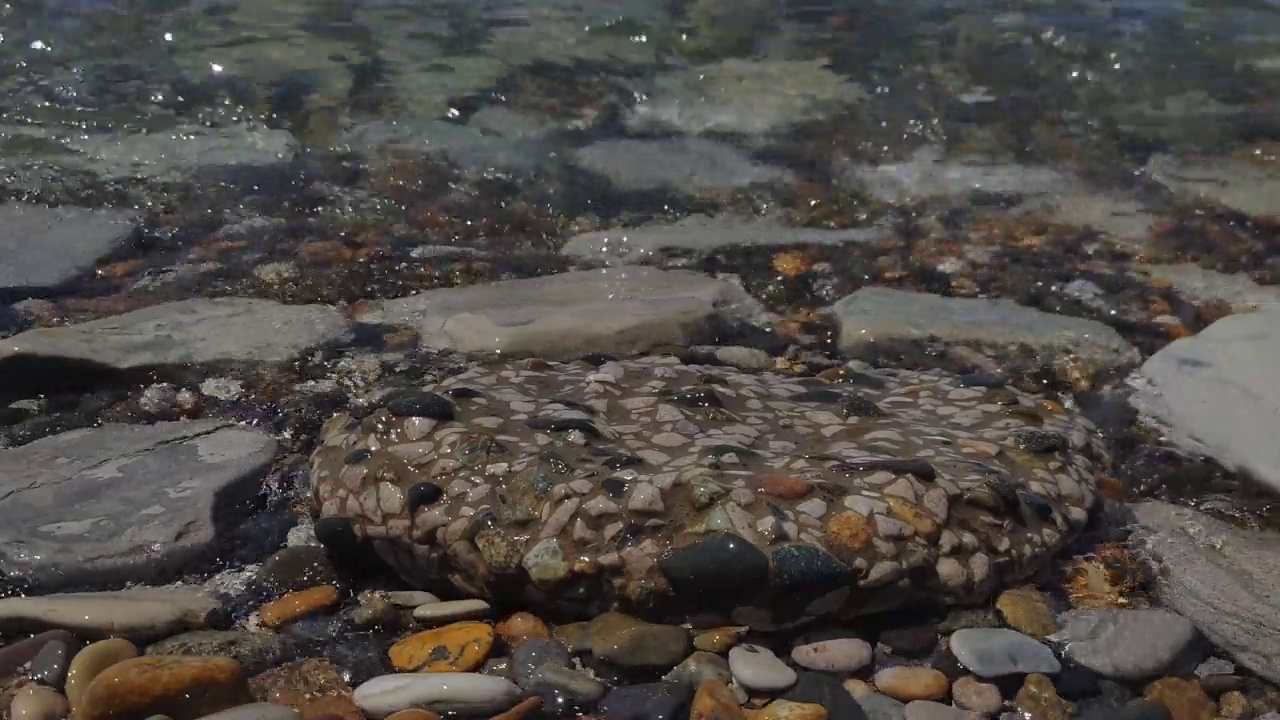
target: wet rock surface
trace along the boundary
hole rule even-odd
[[[6,259],[0,267],[0,293],[21,290],[35,291],[50,288],[64,282],[89,269],[101,258],[109,254],[127,240],[135,228],[135,214],[124,211],[70,207],[55,208],[11,202],[0,206],[0,253]]]

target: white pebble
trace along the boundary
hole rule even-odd
[[[379,676],[371,679],[356,688],[353,694],[353,701],[366,715],[379,720],[401,710],[415,708],[428,710],[442,714],[455,713],[466,715],[479,715],[497,713],[508,709],[521,699],[522,693],[518,686],[504,678],[473,673],[408,673]]]
[[[728,652],[728,659],[730,670],[735,680],[745,688],[762,692],[775,692],[783,690],[795,684],[798,678],[796,672],[788,666],[771,651],[764,647],[752,644],[737,645]]]
[[[487,613],[491,607],[487,602],[477,599],[448,601],[428,603],[415,608],[412,614],[415,620],[430,622],[449,622],[481,616]]]

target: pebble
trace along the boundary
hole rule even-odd
[[[663,681],[686,685],[691,688],[696,688],[707,680],[713,679],[726,683],[732,681],[732,675],[727,661],[721,656],[705,651],[695,651],[663,677]]]
[[[31,637],[5,646],[0,649],[0,676],[6,676],[31,661],[47,643],[57,640],[74,647],[76,640],[75,636],[65,630],[56,629],[42,632]]]
[[[707,680],[700,685],[694,695],[688,716],[690,720],[745,720],[746,713],[734,692],[725,683],[715,680]]]
[[[1018,587],[1004,591],[997,597],[995,605],[1005,622],[1014,629],[1036,638],[1042,638],[1052,634],[1058,629],[1058,622],[1044,594],[1032,587]]]
[[[78,709],[81,697],[93,679],[109,667],[125,660],[137,657],[139,653],[138,648],[131,642],[122,638],[114,638],[90,643],[76,653],[69,664],[64,690],[71,707]]]
[[[268,593],[281,594],[337,583],[337,577],[327,553],[323,547],[312,545],[303,545],[282,548],[265,560],[254,576],[257,581]]]
[[[746,626],[728,626],[709,629],[698,633],[694,636],[693,645],[696,650],[714,653],[724,653],[739,642],[746,634],[750,628]]]
[[[575,704],[580,705],[593,704],[603,698],[608,689],[605,684],[581,672],[557,664],[546,663],[535,672],[532,682],[532,691],[539,694],[548,693],[558,693]]]
[[[522,699],[521,689],[508,679],[473,673],[422,673],[385,675],[370,679],[355,689],[352,699],[363,712],[376,720],[380,720],[398,711],[413,708],[424,709],[439,713],[478,714],[503,712],[513,706]]]
[[[958,679],[952,684],[951,691],[954,703],[958,707],[986,715],[991,715],[997,712],[1003,705],[1003,699],[1000,689],[995,685],[983,682],[972,676],[965,676]]]
[[[1065,642],[1065,654],[1067,658],[1108,678],[1128,682],[1146,680],[1159,675],[1188,650],[1197,637],[1195,626],[1184,617],[1162,609],[1100,609],[1072,611],[1064,614],[1062,631],[1054,638]]]
[[[728,654],[728,661],[731,672],[736,682],[747,689],[762,692],[776,692],[784,690],[795,684],[798,678],[797,673],[780,659],[769,649],[759,645],[744,644],[732,648]]]
[[[1015,630],[1000,628],[967,628],[956,631],[949,638],[951,652],[964,667],[974,674],[984,678],[993,678],[1007,675],[1036,673],[1055,674],[1061,670],[1061,664],[1049,648],[1032,638]]]
[[[495,634],[493,626],[482,622],[461,622],[413,634],[393,644],[387,653],[394,669],[406,672],[469,672],[483,664],[494,644]]]
[[[33,683],[22,687],[14,696],[10,704],[8,716],[9,720],[61,720],[69,715],[70,709],[67,699],[54,689]]]
[[[856,701],[867,720],[902,720],[905,716],[905,705],[901,702],[876,692],[871,692],[865,695],[859,696]]]
[[[203,628],[220,604],[201,590],[133,588],[124,590],[105,592],[67,593],[28,597],[13,597],[0,599],[0,619],[7,628],[35,631],[55,627],[91,638],[123,637],[138,642],[162,638],[180,632]]]
[[[592,656],[626,668],[672,668],[689,654],[691,643],[686,629],[676,626],[651,623],[618,612],[605,612],[591,622],[590,639]]]
[[[241,667],[234,659],[224,657],[149,656],[127,659],[115,664],[98,674],[83,692],[74,710],[76,720],[117,720],[161,714],[167,715],[175,720],[189,720],[251,702],[248,686]]]
[[[1163,678],[1153,682],[1146,687],[1144,695],[1147,699],[1154,700],[1164,704],[1170,711],[1174,720],[1213,720],[1217,716],[1215,703],[1204,692],[1197,682],[1179,678]]]
[[[241,664],[247,674],[253,675],[278,665],[291,648],[291,644],[284,636],[271,632],[236,630],[231,631],[211,630],[199,630],[180,634],[152,644],[145,649],[147,655],[186,655],[231,657]]]
[[[394,606],[405,608],[415,608],[425,605],[441,602],[439,598],[430,592],[411,590],[403,591],[390,591],[385,594],[387,598]]]
[[[389,601],[384,593],[371,591],[363,591],[357,596],[358,606],[351,611],[352,623],[361,628],[375,628],[379,626],[396,624],[400,616],[400,609]]]
[[[335,585],[322,585],[316,587],[288,593],[260,607],[258,611],[260,621],[263,626],[273,629],[278,629],[295,621],[335,606],[339,600],[339,594]]]
[[[694,695],[694,689],[691,687],[667,683],[645,683],[618,687],[610,691],[600,706],[600,713],[607,720],[693,720],[694,716],[690,709],[690,702]]]
[[[521,645],[511,656],[509,662],[509,677],[520,687],[527,690],[532,687],[538,670],[547,665],[553,664],[563,667],[571,667],[573,659],[569,651],[562,643],[552,640],[533,639]]]
[[[254,702],[203,716],[200,720],[302,720],[302,714],[295,708],[279,704],[264,702]]]
[[[1059,697],[1052,681],[1043,674],[1034,673],[1027,676],[1012,703],[1024,716],[1038,720],[1068,720],[1073,714],[1073,707]]]
[[[414,608],[412,615],[415,620],[427,623],[445,623],[485,616],[489,612],[490,606],[487,602],[477,599],[465,599],[467,600],[443,601],[431,602]]]
[[[551,635],[550,631],[546,624],[536,616],[527,612],[518,612],[499,622],[495,629],[496,634],[509,648],[514,650],[526,641],[532,639],[550,639]]]
[[[299,707],[317,703],[321,707],[309,708],[312,712],[322,710],[329,714],[350,715],[352,710],[358,718],[360,712],[348,703],[351,688],[344,678],[343,673],[330,659],[320,657],[297,660],[280,665],[253,677],[249,680],[250,691],[257,700]],[[324,702],[326,700],[346,701],[344,703]]]
[[[535,696],[527,698],[518,703],[514,706],[506,711],[493,716],[489,720],[521,720],[526,717],[531,715],[540,709],[544,702],[542,697]]]
[[[838,638],[799,645],[792,649],[791,659],[797,664],[808,669],[827,672],[846,673],[855,672],[871,663],[874,653],[872,646],[865,641],[855,638]]]
[[[72,656],[70,644],[62,640],[51,640],[44,645],[32,660],[28,672],[29,678],[48,686],[58,688],[63,687],[69,668],[69,664]]]
[[[973,712],[934,701],[914,701],[905,705],[903,716],[905,720],[982,720],[983,716]]]
[[[822,705],[833,720],[864,720],[866,714],[860,704],[839,679],[827,674],[802,670],[797,673],[798,677],[797,683],[784,693],[780,698],[799,703]]]
[[[938,670],[926,667],[898,666],[883,669],[876,673],[873,679],[876,688],[882,693],[892,698],[905,702],[917,700],[939,700],[947,696],[950,684],[946,676]]]
[[[787,700],[775,700],[761,709],[747,713],[748,720],[828,720],[828,715],[827,711],[822,705],[809,703],[799,703]]]

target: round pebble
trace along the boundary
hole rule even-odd
[[[546,624],[535,615],[525,612],[518,612],[506,618],[495,627],[495,631],[498,637],[511,649],[517,648],[526,641],[532,639],[548,639],[552,636]]]
[[[509,709],[523,698],[520,688],[508,679],[473,673],[420,673],[385,675],[370,679],[355,689],[352,699],[362,711],[376,720],[381,720],[398,711],[413,708],[424,709],[439,713],[477,714],[496,713]]]
[[[844,673],[852,673],[870,664],[874,655],[873,647],[865,641],[855,638],[838,638],[799,645],[792,649],[791,659],[797,664],[808,669],[827,672]]]
[[[67,699],[60,693],[53,689],[37,684],[29,684],[20,689],[13,697],[9,709],[9,720],[61,720],[69,715],[70,709]]]
[[[983,715],[934,701],[914,701],[906,704],[903,710],[903,720],[983,720]]]
[[[123,717],[144,717],[156,714],[164,714],[176,718],[197,718],[252,701],[242,668],[235,660],[227,657],[150,656],[126,659],[103,670],[84,689],[74,710],[76,720],[117,720]]]
[[[139,653],[138,648],[131,642],[122,638],[112,638],[91,643],[80,649],[73,657],[69,664],[64,691],[73,710],[80,705],[80,699],[85,690],[94,678],[109,667],[125,660],[137,657]]]
[[[945,675],[936,669],[924,667],[897,666],[881,670],[875,674],[873,681],[877,690],[890,697],[905,702],[920,700],[937,700],[947,697],[950,683]]]
[[[1003,705],[1003,698],[1000,690],[996,685],[983,682],[972,676],[965,676],[958,679],[952,684],[951,691],[954,704],[961,708],[986,715],[995,714]]]
[[[735,681],[747,689],[762,692],[777,692],[793,686],[798,678],[796,671],[787,665],[770,650],[762,646],[751,644],[743,644],[732,648],[728,654],[729,667]]]
[[[680,626],[651,623],[622,613],[606,612],[591,622],[591,651],[594,657],[623,667],[636,668],[672,668],[688,655],[691,646],[688,632]]]
[[[951,652],[964,667],[974,674],[984,678],[993,678],[1007,675],[1036,673],[1055,674],[1061,670],[1061,664],[1048,647],[1018,631],[1001,628],[967,628],[956,631],[949,638]]]

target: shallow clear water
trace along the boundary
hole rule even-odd
[[[1231,152],[1246,143],[1280,139],[1280,4],[1266,1],[1176,2],[1166,0],[983,2],[813,2],[809,0],[668,0],[428,2],[305,0],[250,2],[131,0],[46,0],[0,5],[0,101],[7,163],[65,161],[122,177],[121,153],[158,165],[173,162],[131,146],[111,148],[125,134],[193,125],[232,126],[247,121],[288,130],[309,149],[371,151],[391,141],[429,147],[480,143],[439,123],[464,124],[480,108],[505,105],[521,112],[506,119],[529,127],[488,128],[489,137],[552,128],[600,131],[614,112],[630,118],[638,104],[692,103],[700,91],[670,85],[682,70],[742,59],[733,96],[710,122],[673,118],[667,107],[646,116],[657,120],[629,125],[634,132],[728,132],[759,150],[790,134],[820,132],[787,121],[823,120],[827,131],[846,127],[863,136],[854,154],[895,156],[924,141],[943,141],[993,152],[1062,161],[1161,150]],[[252,135],[221,142],[219,161],[253,160]],[[782,70],[763,83],[749,82],[756,70],[784,61],[809,61],[802,74]],[[534,149],[522,153],[517,170],[533,170],[551,161]],[[463,163],[493,160],[462,149]],[[813,102],[779,102],[783,94],[809,97]]]

